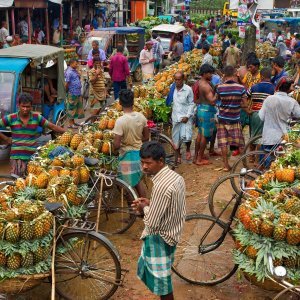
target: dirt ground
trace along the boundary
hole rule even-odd
[[[143,227],[142,219],[138,218],[134,224],[128,231],[123,234],[109,237],[118,250],[121,256],[121,264],[122,268],[128,270],[123,286],[119,288],[115,294],[111,299],[138,300],[153,300],[159,298],[152,294],[136,276],[137,263],[140,253],[142,243],[140,237]],[[246,300],[260,300],[272,299],[275,294],[252,285],[237,272],[237,273],[224,283],[210,287],[197,286],[189,284],[181,279],[175,274],[172,275],[175,299],[182,300],[214,299],[227,300],[235,300],[239,299]],[[186,184],[187,213],[209,213],[207,206],[207,197],[211,186],[218,177],[225,175],[225,172],[217,170],[222,167],[222,162],[220,158],[211,158],[212,165],[201,167],[195,166],[190,162],[184,161],[176,171],[185,178]],[[23,295],[12,299],[23,300],[31,300],[50,299],[50,284],[42,284],[41,286]],[[225,189],[224,194],[231,192]]]

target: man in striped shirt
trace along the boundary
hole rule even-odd
[[[228,146],[234,146],[238,148],[244,148],[244,139],[242,134],[242,130],[240,120],[241,108],[247,108],[247,100],[246,91],[244,87],[236,82],[235,69],[231,66],[226,66],[224,70],[225,79],[223,84],[219,85],[216,90],[217,98],[220,102],[219,109],[217,131],[217,135],[218,145],[221,149],[224,165],[224,171],[228,171],[232,168],[229,166],[227,153],[228,149],[227,150]]]
[[[184,222],[186,213],[185,192],[185,183],[183,178],[175,172],[169,169],[165,164],[165,159],[166,155],[164,149],[160,143],[152,141],[143,144],[140,151],[141,161],[143,170],[146,174],[153,175],[153,187],[151,196],[151,200],[144,198],[140,198],[134,201],[133,206],[135,210],[144,215],[144,220],[145,228],[141,237],[144,241],[141,254],[138,263],[138,276],[154,294],[159,295],[161,299],[168,300],[174,299],[171,277],[171,267],[174,260],[174,255],[180,236]]]
[[[25,175],[26,167],[31,155],[35,153],[37,145],[37,138],[39,135],[38,127],[48,128],[59,133],[67,131],[63,128],[55,125],[48,121],[40,114],[32,111],[32,102],[33,100],[31,95],[27,93],[22,93],[19,98],[19,112],[3,116],[0,120],[0,127],[9,127],[11,130],[11,139],[3,134],[0,135],[0,139],[4,140],[8,144],[12,144],[10,157],[11,161],[11,173],[22,177]]]
[[[261,109],[264,101],[267,97],[274,94],[275,90],[275,86],[271,82],[272,71],[271,68],[264,68],[260,71],[261,77],[261,82],[254,85],[247,91],[247,95],[250,100],[250,106],[248,112],[250,115],[250,137],[255,137],[253,136],[261,135],[263,130],[263,123],[260,119],[258,115],[259,110]],[[262,143],[259,140],[257,143],[258,144]],[[254,148],[250,150],[254,150]]]

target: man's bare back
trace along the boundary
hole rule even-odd
[[[195,99],[195,103],[198,104],[206,104],[213,105],[214,103],[214,90],[212,84],[205,79],[202,79],[202,77],[199,81],[199,98],[197,99]]]

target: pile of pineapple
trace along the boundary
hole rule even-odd
[[[49,272],[51,261],[51,250],[53,238],[53,218],[52,214],[45,210],[43,202],[39,201],[32,201],[18,195],[16,188],[8,187],[0,192],[0,204],[1,208],[0,213],[0,280],[11,278],[21,275],[25,275]]]
[[[236,242],[236,250],[234,250],[234,257],[235,261],[243,271],[251,275],[255,275],[258,281],[264,281],[268,270],[268,263],[267,256],[270,252],[275,266],[282,265],[286,267],[289,280],[299,284],[300,280],[300,175],[299,160],[300,150],[293,148],[283,157],[277,159],[271,166],[270,170],[258,177],[252,185],[264,190],[266,194],[260,194],[256,191],[251,191],[248,198],[239,208],[237,214],[238,220],[237,225],[234,230],[234,234]]]
[[[154,77],[154,81],[149,83],[146,85],[135,86],[134,89],[135,101],[138,97],[139,101],[145,99],[160,99],[167,96],[170,90],[170,86],[174,80],[174,74],[179,70],[183,71],[186,78],[197,71],[200,67],[202,62],[202,55],[201,50],[197,49],[193,49],[192,51],[187,52],[182,55],[180,61],[169,66],[160,72]]]

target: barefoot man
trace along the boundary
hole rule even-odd
[[[211,84],[211,80],[215,70],[212,66],[208,64],[201,65],[200,72],[201,78],[199,81],[199,95],[198,99],[194,99],[194,101],[197,105],[197,112],[198,134],[195,145],[195,155],[193,163],[197,165],[207,165],[211,163],[204,157],[204,152],[206,148],[207,142],[213,135],[214,131],[216,127],[215,122],[215,116],[216,112],[215,103],[215,95],[213,85]]]

